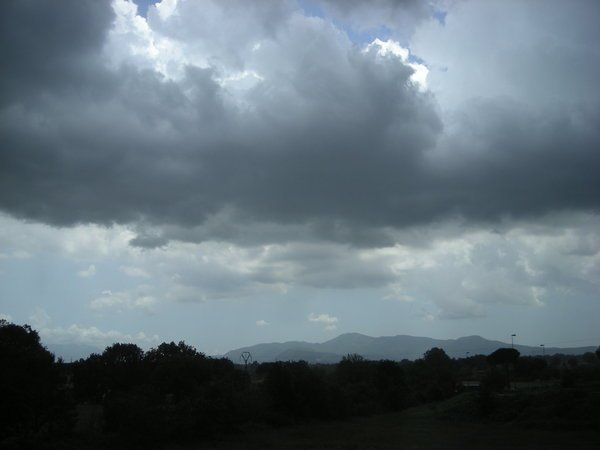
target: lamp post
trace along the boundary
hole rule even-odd
[[[540,344],[540,348],[541,347],[543,352],[543,356],[545,356],[545,344]]]
[[[514,348],[514,337],[517,335],[515,334],[511,334],[511,348]]]

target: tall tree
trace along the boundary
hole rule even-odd
[[[501,365],[505,368],[506,378],[506,385],[510,388],[510,365],[514,366],[520,355],[519,351],[513,348],[499,348],[487,357],[488,362],[493,365]]]
[[[38,432],[43,428],[50,430],[64,415],[64,397],[61,391],[62,380],[59,368],[54,360],[54,356],[41,343],[38,333],[28,325],[20,326],[0,319],[0,436],[25,435]]]

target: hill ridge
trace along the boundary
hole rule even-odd
[[[486,355],[501,347],[509,347],[511,344],[500,341],[487,339],[478,335],[467,336],[451,339],[438,339],[429,337],[400,334],[396,335],[375,337],[355,332],[341,334],[324,342],[311,343],[304,341],[294,341],[263,343],[243,347],[229,351],[224,356],[235,362],[239,361],[240,356],[243,351],[249,351],[256,362],[271,362],[281,360],[305,360],[311,363],[337,363],[344,355],[356,353],[368,359],[414,360],[420,358],[429,349],[435,347],[442,348],[450,357],[459,358],[481,354]],[[546,347],[544,352],[548,355],[559,353],[566,354],[580,354],[595,350],[594,346],[564,348],[556,347]],[[540,347],[515,344],[514,346],[523,356],[541,355]]]

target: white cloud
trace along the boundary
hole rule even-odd
[[[109,227],[94,224],[78,225],[68,228],[53,227],[45,224],[32,222],[25,222],[0,212],[0,227],[3,231],[0,235],[0,247],[5,255],[20,259],[30,259],[41,253],[50,253],[75,260],[95,260],[105,257],[120,257],[126,254],[133,255],[140,251],[131,247],[128,242],[137,235],[128,227],[120,225],[113,225]]]
[[[146,278],[150,278],[150,275],[143,269],[139,267],[127,266],[121,266],[121,271],[130,277]]]
[[[261,319],[256,321],[256,325],[259,327],[264,327],[269,325],[269,322],[266,321]]]
[[[48,326],[51,322],[51,317],[43,308],[37,307],[32,315],[29,316],[29,320],[31,321],[34,328],[43,328]]]
[[[153,296],[148,294],[149,287],[141,286],[136,289],[131,291],[123,291],[113,292],[109,290],[102,292],[101,296],[95,299],[90,302],[90,308],[96,311],[101,312],[105,311],[122,312],[128,310],[141,310],[152,315],[155,312],[156,300]]]
[[[527,307],[541,307],[557,296],[565,298],[584,292],[591,295],[600,280],[600,242],[597,231],[600,227],[600,218],[589,214],[548,216],[546,223],[510,222],[497,224],[498,230],[485,230],[449,223],[394,232],[393,237],[399,244],[377,248],[363,248],[333,243],[294,242],[247,246],[224,241],[218,242],[207,240],[199,243],[172,241],[162,247],[143,249],[130,246],[128,241],[134,234],[126,228],[115,226],[107,228],[80,225],[68,231],[0,216],[0,222],[15,239],[0,236],[0,243],[9,255],[18,249],[35,257],[42,252],[51,252],[59,258],[108,261],[130,277],[146,278],[152,273],[152,286],[134,286],[104,293],[91,300],[90,307],[97,312],[140,310],[149,313],[155,312],[159,298],[172,302],[201,302],[254,297],[267,294],[284,295],[293,288],[380,289],[380,297],[415,303],[416,307],[427,304],[428,312],[439,318],[480,317],[488,313],[491,305],[519,305]],[[90,233],[94,238],[77,238]]]
[[[589,82],[599,76],[598,53],[588,47],[598,36],[593,30],[598,9],[593,2],[533,1],[458,1],[447,5],[447,19],[444,26],[433,18],[421,23],[411,41],[411,49],[431,65],[430,86],[443,108],[453,109],[473,97],[486,98],[510,97],[545,108],[548,101],[564,100],[568,103],[589,99]]]
[[[376,38],[365,47],[364,51],[367,52],[372,50],[376,51],[378,55],[385,57],[392,56],[400,59],[404,63],[413,69],[414,73],[410,77],[411,82],[415,84],[422,91],[427,90],[427,78],[429,70],[425,64],[409,61],[410,53],[409,49],[401,46],[399,42],[390,39],[385,41]]]
[[[366,46],[365,52],[374,49],[375,49],[379,55],[383,56],[392,55],[399,58],[403,61],[407,61],[409,57],[409,50],[403,47],[397,42],[390,39],[390,40],[383,41],[377,38],[370,43]]]
[[[87,269],[83,269],[77,272],[77,276],[84,278],[90,278],[92,277],[96,274],[96,270],[95,265],[91,264]]]
[[[597,288],[600,270],[600,244],[594,227],[600,226],[600,218],[585,214],[577,216],[557,215],[548,219],[547,225],[526,223],[511,223],[506,230],[498,223],[499,230],[463,230],[459,235],[443,237],[443,230],[433,231],[436,237],[426,246],[398,246],[372,251],[376,255],[387,257],[398,280],[387,286],[386,298],[425,303],[437,311],[435,316],[442,318],[480,317],[487,314],[490,305],[512,305],[532,307],[543,307],[549,299],[590,292]]]
[[[148,335],[142,331],[132,334],[114,330],[104,331],[94,326],[87,327],[76,324],[72,324],[67,327],[57,326],[51,326],[53,321],[49,314],[42,308],[38,307],[29,318],[32,322],[32,326],[39,334],[45,343],[62,344],[76,343],[87,344],[102,348],[117,342],[126,343],[135,343],[146,348],[160,342],[158,334]]]
[[[159,343],[160,339],[158,335],[148,335],[142,331],[133,334],[125,333],[115,330],[104,331],[94,326],[87,327],[76,324],[73,324],[67,327],[42,328],[38,330],[45,342],[60,344],[77,343],[93,345],[98,347],[103,348],[114,343],[135,343],[143,347],[147,347]]]
[[[337,317],[324,313],[319,314],[312,313],[308,315],[308,321],[310,322],[319,323],[325,325],[325,330],[337,330],[337,325],[339,321]]]
[[[158,13],[163,20],[167,19],[176,13],[177,5],[180,0],[163,0],[155,4],[154,6],[157,10]]]

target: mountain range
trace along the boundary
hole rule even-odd
[[[404,359],[414,360],[422,357],[425,352],[434,347],[442,348],[451,358],[462,358],[479,354],[487,355],[500,348],[512,345],[499,341],[489,340],[479,336],[470,336],[444,340],[404,335],[373,337],[357,333],[347,333],[322,343],[312,343],[300,341],[294,341],[279,343],[264,343],[232,350],[223,355],[236,363],[240,362],[242,352],[250,352],[253,361],[262,362],[297,360],[304,360],[310,363],[335,363],[340,361],[345,354],[358,354],[367,359],[373,360],[388,359],[398,361]],[[596,347],[580,347],[572,348],[546,347],[518,345],[513,346],[524,356],[541,355],[544,349],[546,355],[559,354],[573,355],[596,351]]]
[[[224,356],[236,363],[240,362],[241,353],[245,351],[250,352],[254,361],[263,362],[302,360],[312,363],[335,363],[340,361],[345,354],[358,354],[370,360],[390,359],[398,361],[404,359],[414,360],[422,357],[425,352],[434,347],[442,348],[450,357],[457,358],[479,354],[487,355],[502,347],[510,347],[510,343],[486,339],[480,336],[470,336],[444,340],[404,335],[373,337],[357,333],[347,333],[322,343],[312,343],[301,341],[292,341],[280,343],[263,343],[229,351]],[[47,348],[57,356],[68,362],[88,357],[92,353],[102,353],[103,349],[85,344],[50,344]],[[596,346],[563,348],[555,347],[544,347],[547,355],[558,354],[573,355],[596,351]],[[543,353],[540,346],[528,346],[515,344],[514,346],[523,356],[539,355]]]

